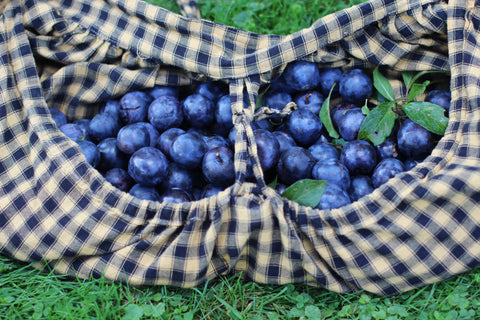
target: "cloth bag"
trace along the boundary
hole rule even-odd
[[[199,19],[198,10],[187,5],[185,17],[137,0],[14,0],[1,5],[0,44],[0,253],[22,261],[34,262],[54,268],[56,272],[86,278],[103,276],[107,279],[138,285],[167,285],[191,287],[222,274],[242,272],[244,279],[269,284],[306,283],[337,292],[367,291],[379,295],[391,295],[445,279],[479,266],[480,252],[480,51],[477,45],[479,40],[480,12],[474,1],[460,0],[372,0],[321,18],[308,28],[286,36],[257,34]],[[285,199],[266,185],[260,168],[251,126],[259,87],[281,73],[286,64],[299,59],[314,61],[324,66],[372,68],[379,64],[395,72],[410,70],[442,70],[451,72],[452,103],[448,128],[432,154],[422,163],[392,179],[369,195],[345,207],[331,210],[316,210]],[[226,81],[229,86],[237,135],[235,146],[236,183],[216,196],[182,204],[162,203],[138,199],[113,187],[87,163],[78,146],[59,131],[49,114],[48,107],[57,107],[65,112],[70,120],[93,116],[103,101],[120,96],[128,91],[146,89],[160,84],[187,85],[206,79]],[[256,183],[245,182],[246,163],[251,155]],[[245,99],[252,102],[248,109],[242,106]]]

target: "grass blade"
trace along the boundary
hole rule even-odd
[[[239,320],[243,319],[243,317],[241,313],[227,302],[221,298],[215,295],[215,298],[223,305],[227,308],[231,315],[235,320]]]

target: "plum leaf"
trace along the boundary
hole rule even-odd
[[[373,74],[373,84],[377,91],[385,98],[389,101],[395,101],[395,98],[393,89],[390,83],[386,77],[381,74],[379,70],[379,66],[378,66],[374,69]]]
[[[330,103],[331,95],[335,86],[335,82],[331,88],[329,94],[324,101],[321,108],[319,115],[319,117],[325,128],[329,134],[331,138],[338,138],[340,137],[338,133],[334,128],[330,113]]]
[[[403,109],[408,118],[433,133],[440,135],[444,135],[449,119],[445,115],[445,109],[437,104],[421,101],[416,102],[411,102],[403,105]]]
[[[404,71],[406,72],[402,72],[402,77],[406,88],[409,89],[413,83],[416,79],[415,77],[417,74],[417,72],[413,71]]]
[[[282,193],[282,197],[284,197],[288,199],[296,202],[304,206],[309,206],[315,208],[319,203],[324,191],[327,182],[323,180],[303,179],[299,180],[291,185]]]
[[[366,117],[361,126],[358,135],[358,139],[366,140],[369,141],[375,145],[378,145],[384,142],[386,138],[390,135],[394,126],[395,121],[398,116],[392,109],[395,105],[395,102],[389,101],[390,102],[385,102],[372,109]]]
[[[420,84],[420,83],[413,83],[408,93],[407,102],[409,102],[414,101],[417,96],[425,92],[425,91],[427,87],[430,83],[428,80],[424,82]]]

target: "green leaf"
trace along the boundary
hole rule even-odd
[[[131,304],[125,307],[125,313],[122,319],[134,320],[141,319],[143,316],[143,309],[139,305]]]
[[[394,126],[394,123],[398,116],[391,108],[395,106],[395,102],[385,102],[372,109],[363,122],[360,128],[358,135],[358,139],[360,139],[369,141],[375,145],[378,145],[384,142],[386,137],[390,135]]]
[[[340,311],[338,312],[338,316],[341,317],[345,317],[349,316],[354,312],[353,307],[354,304],[346,304],[348,305],[344,305]]]
[[[3,289],[1,290],[0,291],[0,304],[8,304],[14,302],[16,298],[8,289]]]
[[[402,317],[407,317],[410,315],[406,309],[405,306],[401,305],[393,305],[389,307],[388,306],[387,313],[393,315],[398,315]]]
[[[189,311],[184,314],[183,315],[183,320],[193,320],[194,318],[194,312],[190,311]]]
[[[378,91],[374,90],[374,91],[371,96],[371,99],[374,100],[378,101],[380,103],[386,102],[390,101],[388,100],[379,93]]]
[[[413,84],[408,92],[407,102],[409,102],[414,101],[417,96],[425,92],[426,88],[430,83],[429,79],[421,84],[415,83]]]
[[[349,142],[342,138],[338,139],[332,139],[331,144],[337,148],[337,149],[341,149],[342,148]],[[340,147],[337,147],[338,146]]]
[[[324,191],[326,185],[326,181],[322,180],[304,179],[296,182],[287,188],[282,194],[282,196],[288,199],[296,202],[304,206],[316,207],[320,201]]]
[[[449,305],[454,307],[457,306],[462,309],[466,309],[469,305],[470,303],[466,296],[461,295],[457,293],[453,293],[455,294],[450,295],[447,300]]]
[[[152,301],[158,302],[164,298],[164,295],[160,293],[155,293],[151,298]]]
[[[280,319],[278,313],[271,311],[266,311],[267,317],[268,315],[268,320],[278,320]]]
[[[407,89],[408,91],[418,79],[423,76],[430,73],[445,73],[448,71],[436,70],[426,70],[428,71],[413,72],[415,71],[403,72],[402,75],[405,85]]]
[[[366,103],[363,107],[362,105],[361,112],[362,110],[362,114],[367,115],[369,114],[370,110],[367,105]]]
[[[402,106],[408,118],[423,127],[429,131],[442,136],[445,132],[449,119],[445,115],[445,109],[438,105],[428,102],[421,101],[417,102],[411,102]]]
[[[321,313],[320,309],[316,306],[312,305],[308,305],[305,309],[305,315],[307,318],[308,319],[314,319],[316,320],[321,318]]]
[[[387,78],[381,74],[379,70],[379,66],[378,66],[374,69],[373,74],[373,84],[377,91],[384,97],[390,101],[394,101],[395,99],[393,88]]]
[[[165,312],[166,308],[164,303],[160,303],[156,305],[150,304],[146,304],[141,306],[143,311],[143,315],[148,317],[161,318],[161,317]]]
[[[263,98],[266,92],[270,89],[271,85],[268,85],[264,90],[258,93],[256,101],[255,110],[259,109],[259,108],[263,107]]]
[[[404,81],[405,86],[407,89],[410,88],[413,83],[415,75],[418,73],[414,71],[406,71],[402,73],[403,83]]]
[[[323,103],[319,114],[319,117],[325,128],[329,134],[331,138],[339,138],[340,136],[333,126],[333,124],[330,113],[330,101],[332,92],[335,85],[335,83],[334,83],[331,88],[329,94]]]
[[[288,312],[287,317],[290,318],[300,318],[304,316],[305,315],[305,311],[303,309],[296,307],[294,307]]]
[[[242,11],[233,17],[233,20],[234,24],[244,29],[247,29],[253,22],[253,15],[254,13],[250,11]]]
[[[475,311],[472,309],[462,309],[459,311],[459,315],[461,319],[473,319],[473,318],[475,315]]]
[[[297,16],[304,14],[305,8],[305,7],[298,3],[291,3],[289,7],[289,13],[290,11],[292,15]]]
[[[259,2],[250,2],[252,3],[247,3],[246,6],[249,10],[255,12],[263,10],[268,5],[269,7],[269,3]]]
[[[372,312],[372,317],[375,319],[386,319],[387,315],[386,311],[383,309],[379,309],[381,310],[376,310]]]
[[[371,301],[371,297],[370,296],[366,294],[362,294],[359,299],[358,302],[361,304],[367,304]]]
[[[273,189],[275,189],[277,185],[278,176],[275,176],[275,179],[271,182],[268,184],[268,188],[269,187]]]
[[[43,315],[44,308],[45,308],[43,303],[42,302],[38,302],[33,305],[33,309],[34,313],[32,315],[32,319],[42,319]]]

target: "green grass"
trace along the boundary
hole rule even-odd
[[[298,1],[286,0],[256,1],[251,0],[197,0],[202,18],[231,26],[258,33],[267,34],[279,34],[284,35],[295,32],[308,27],[319,18],[326,15],[362,2],[362,0],[296,0]],[[179,13],[178,7],[175,1],[161,0],[148,0],[148,2],[158,5],[174,12]]]
[[[183,289],[164,286],[150,287],[133,287],[100,279],[78,280],[62,276],[37,271],[27,264],[15,262],[6,257],[0,256],[0,319],[126,319],[130,320],[141,319],[351,319],[427,319],[436,320],[459,319],[475,319],[480,317],[480,272],[472,271],[445,281],[390,297],[377,297],[361,292],[353,294],[337,294],[322,289],[301,285],[292,284],[279,286],[263,285],[242,280],[239,275],[218,278],[194,289]]]
[[[291,284],[281,286],[263,285],[242,280],[240,275],[221,277],[193,289],[183,289],[164,286],[150,287],[133,287],[100,279],[80,280],[38,271],[27,264],[17,262],[5,256],[0,256],[0,319],[129,319],[268,319],[420,319],[442,320],[447,319],[480,319],[480,270],[475,270],[448,280],[391,297],[377,297],[361,292],[354,294],[339,294],[308,286]],[[289,1],[285,0],[259,1],[241,0],[199,0],[202,17],[221,23],[260,33],[287,34],[307,27],[320,17],[362,1],[343,2],[336,0]],[[175,1],[149,0],[172,11],[178,12]]]

